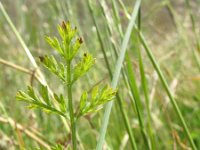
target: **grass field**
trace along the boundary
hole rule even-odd
[[[53,113],[44,112],[40,109],[29,109],[25,103],[16,100],[17,91],[26,91],[28,84],[39,90],[39,84],[48,85],[48,90],[58,94],[62,93],[66,101],[69,99],[69,87],[73,98],[74,115],[79,107],[79,100],[83,91],[90,93],[95,86],[107,84],[118,91],[115,98],[104,105],[99,111],[87,114],[76,120],[76,143],[77,149],[84,150],[102,149],[109,150],[149,150],[159,150],[163,149],[170,150],[195,150],[200,149],[200,30],[200,18],[199,1],[181,0],[148,0],[144,1],[138,0],[99,0],[95,1],[89,0],[82,1],[78,0],[1,0],[0,5],[0,150],[28,149],[74,149],[73,125],[70,119],[63,118]],[[80,51],[74,59],[77,63],[85,52],[89,52],[96,60],[92,69],[78,80],[75,85],[65,88],[60,80],[45,68],[40,61],[39,57],[47,55],[53,55],[57,61],[61,61],[59,55],[45,40],[45,36],[58,37],[57,26],[61,25],[62,21],[70,21],[72,27],[77,27],[77,34],[84,39]],[[70,111],[70,106],[68,106],[66,114]]]

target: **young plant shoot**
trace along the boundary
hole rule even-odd
[[[114,98],[117,91],[109,87],[111,86],[106,85],[101,88],[97,86],[92,89],[91,93],[84,91],[83,92],[80,98],[79,104],[73,103],[73,96],[72,87],[80,77],[86,74],[94,64],[95,60],[92,55],[87,52],[83,53],[81,60],[74,65],[72,62],[77,54],[83,42],[82,38],[76,38],[77,29],[71,26],[70,22],[65,22],[63,21],[61,25],[58,25],[58,30],[61,40],[55,37],[53,38],[47,36],[46,40],[53,49],[57,51],[61,58],[60,60],[65,60],[63,61],[57,61],[54,56],[45,56],[39,57],[41,62],[51,73],[56,75],[62,82],[64,87],[66,87],[67,91],[67,96],[66,98],[61,94],[54,93],[51,97],[47,86],[41,84],[39,89],[35,90],[32,86],[28,86],[27,92],[19,91],[16,96],[16,99],[23,101],[27,103],[29,108],[38,108],[47,112],[51,112],[63,117],[68,121],[70,121],[71,129],[72,148],[75,150],[77,149],[76,134],[76,121],[81,117],[89,113],[93,113],[100,109],[106,103]],[[55,107],[53,102],[56,101],[59,105],[59,107]],[[73,104],[77,105],[78,107],[73,106]],[[79,110],[74,110],[75,107]]]

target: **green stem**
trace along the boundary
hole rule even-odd
[[[129,121],[128,116],[124,108],[123,107],[123,102],[118,93],[117,92],[116,99],[117,97],[117,102],[121,112],[123,120],[124,120],[124,123],[130,139],[131,148],[135,150],[137,150],[137,146],[134,135],[132,131],[131,125]]]
[[[139,44],[140,41],[138,41],[138,46],[137,50],[139,59],[139,67],[141,79],[141,86],[142,84],[145,100],[147,112],[147,126],[148,132],[150,139],[151,149],[154,150],[156,149],[156,146],[155,137],[152,130],[152,124],[151,126],[152,119],[150,107],[150,102],[148,93],[148,89],[147,85],[148,87],[146,80],[145,73],[144,69],[143,64],[142,56]],[[141,6],[138,13],[138,23],[137,21],[138,30],[141,31]],[[139,38],[139,35],[138,36]]]
[[[167,82],[158,64],[151,51],[149,47],[147,46],[146,41],[143,36],[141,32],[139,31],[138,30],[139,34],[139,37],[142,44],[149,58],[157,73],[159,77],[170,100],[175,111],[178,116],[178,117],[180,120],[185,133],[188,139],[193,150],[197,150],[196,145],[195,145],[191,135],[189,131],[184,118],[174,98],[171,92]]]
[[[69,59],[67,62],[67,81],[68,85],[67,83],[68,98],[68,103],[70,116],[71,130],[72,136],[72,140],[73,150],[74,150],[78,149],[76,147],[76,126],[75,121],[73,108],[72,95],[72,91],[71,76],[71,63]]]
[[[139,94],[139,90],[137,86],[135,75],[132,69],[132,66],[130,58],[128,54],[127,53],[125,60],[126,58],[127,66],[127,75],[129,83],[130,89],[130,90],[132,94],[133,100],[132,98],[131,102],[134,107],[135,104],[136,111],[138,116],[138,120],[140,125],[140,129],[143,137],[146,148],[146,149],[150,149],[150,148],[147,135],[146,136],[145,126],[144,128],[143,113],[142,114],[143,107],[141,101],[140,95]]]
[[[128,44],[132,31],[134,25],[138,10],[140,6],[141,0],[137,0],[133,10],[131,18],[127,29],[121,46],[121,50],[117,61],[115,66],[115,70],[113,74],[113,78],[112,80],[111,87],[115,89],[116,88],[118,83],[121,70],[121,69],[123,65],[124,58],[127,48]],[[103,145],[105,138],[106,133],[108,124],[109,123],[109,119],[111,112],[112,107],[113,105],[113,101],[111,101],[106,105],[105,112],[103,117],[103,121],[100,133],[100,136],[97,145],[96,150],[102,150]],[[133,149],[137,149],[136,144],[135,145]]]
[[[128,121],[128,116],[126,112],[123,108],[122,102],[123,104],[123,102],[119,95],[119,91],[116,96],[118,104],[120,109],[120,113],[122,114],[122,117],[124,121],[125,126],[129,136],[131,145],[132,147],[132,149],[137,149],[137,148],[134,136],[132,132],[131,126],[129,120]],[[101,35],[94,16],[92,7],[90,1],[88,0],[88,5],[92,18],[93,21],[97,31],[97,36],[100,43],[101,49],[103,53],[106,64],[109,74],[109,75],[112,80],[113,75],[111,69],[106,53],[106,52]],[[118,56],[116,48],[114,44],[112,42],[112,44],[116,57]],[[112,35],[111,30],[109,26],[107,26],[109,34],[110,34],[111,37]],[[102,144],[98,143],[96,149],[101,149],[101,145]],[[123,72],[122,71],[124,80],[125,82],[125,76]],[[103,11],[105,18],[106,16],[104,12],[102,7],[102,13]]]

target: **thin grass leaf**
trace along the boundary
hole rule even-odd
[[[189,40],[188,36],[184,30],[184,25],[183,27],[182,21],[178,21],[180,20],[178,16],[178,15],[175,10],[172,6],[171,2],[170,1],[167,3],[167,7],[175,19],[174,18],[176,26],[176,27],[181,38],[182,38],[183,42],[182,43],[188,48],[186,49],[191,49],[191,47],[188,41],[190,41],[190,38]],[[194,59],[199,70],[200,70],[200,58],[198,54],[199,51],[200,53],[200,43],[198,39],[198,36],[196,32],[196,28],[193,15],[192,14],[190,10],[190,4],[188,2],[190,1],[185,0],[187,8],[189,9],[189,13],[192,25],[192,29],[195,36],[196,44],[197,52],[196,49],[193,49],[192,51]]]
[[[141,32],[139,32],[139,37],[142,44],[149,58],[157,73],[160,79],[169,98],[176,113],[181,122],[182,125],[185,133],[186,134],[191,146],[193,150],[197,150],[197,149],[192,139],[192,137],[189,131],[183,116],[174,98],[173,97],[169,87],[165,78],[158,64],[151,51],[149,47],[147,46],[146,41],[143,36]]]
[[[195,21],[195,19],[192,13],[190,4],[189,0],[185,0],[186,5],[189,12],[191,22],[192,26],[192,28],[195,38],[196,50],[193,50],[193,54],[196,61],[197,65],[200,71],[200,55],[199,57],[200,51],[200,42],[199,37],[196,26]],[[196,51],[197,49],[197,53]]]
[[[35,68],[38,68],[38,65],[37,65],[35,60],[31,53],[30,52],[30,51],[23,40],[20,34],[17,30],[10,18],[5,9],[4,8],[4,7],[0,1],[0,8],[2,12],[8,23],[18,39],[24,50],[31,62]]]
[[[122,100],[118,92],[116,96],[117,100],[117,103],[120,109],[120,112],[122,115],[123,120],[128,134],[130,139],[130,144],[131,142],[132,149],[134,149],[135,141],[134,137],[129,120],[128,121],[128,116],[125,109],[124,109],[122,104],[123,104]],[[115,34],[112,29],[113,29],[113,26],[109,23],[113,21],[108,21],[112,18],[108,18],[107,13],[105,4],[106,5],[105,1],[102,0],[101,3],[101,9],[106,19],[108,32],[110,37],[109,38],[113,36]],[[117,7],[115,1],[112,1],[114,8],[114,14],[116,14],[114,20],[115,24],[116,22],[116,27],[118,31],[121,38],[123,39],[124,36],[122,30],[121,25],[119,21],[120,21],[118,14],[119,10],[118,12]],[[129,88],[128,86],[128,82],[126,78],[126,72],[125,72],[122,67],[122,72],[123,80],[127,88]],[[114,51],[116,58],[118,57],[116,43],[113,43],[113,41],[109,42],[112,43],[112,47]],[[108,63],[106,63],[110,76],[111,80],[112,78],[112,73],[110,71],[110,67]],[[104,55],[104,59],[107,60],[108,60],[106,55]],[[97,34],[98,32],[98,26],[96,26],[97,31]],[[101,40],[101,36],[98,34],[98,36]],[[102,50],[104,54],[104,49],[102,49]],[[93,19],[94,21],[95,23],[95,19]],[[101,44],[102,46],[100,47],[103,47],[103,45]],[[94,24],[96,25],[96,23]],[[99,42],[101,43],[103,42]]]
[[[148,138],[146,134],[146,129],[145,131],[144,123],[143,119],[144,119],[142,111],[143,109],[140,96],[139,94],[139,90],[137,86],[135,75],[133,70],[132,69],[132,64],[129,56],[127,54],[126,56],[127,68],[127,72],[129,83],[131,90],[132,96],[134,97],[136,109],[137,113],[140,126],[140,128],[144,141],[145,145],[147,149],[151,149],[150,148],[148,141]]]
[[[136,17],[137,16],[141,1],[142,0],[137,0],[134,7],[130,22],[129,23],[128,27],[126,31],[125,37],[124,37],[122,45],[120,55],[119,53],[119,57],[115,66],[114,76],[113,77],[111,85],[112,88],[116,88],[117,86],[120,74],[120,73],[124,59],[125,54],[128,44],[129,39],[132,32],[133,27],[135,23]],[[111,111],[113,103],[112,101],[106,105],[106,109],[104,113],[103,121],[100,133],[100,136],[97,145],[96,149],[98,150],[102,150],[103,145],[107,128],[108,122],[109,122],[109,118]],[[135,142],[134,143],[134,149],[137,149]]]
[[[154,150],[156,149],[156,144],[154,135],[152,129],[151,120],[152,122],[151,117],[152,119],[151,114],[149,101],[148,86],[146,80],[144,69],[143,64],[142,58],[140,50],[138,50],[139,52],[139,65],[140,71],[141,81],[141,85],[144,92],[145,102],[147,111],[148,121],[148,132],[150,139],[151,144],[151,148]]]
[[[150,107],[149,98],[148,86],[146,80],[144,68],[143,63],[143,61],[140,48],[139,44],[139,40],[137,37],[138,48],[137,46],[138,51],[139,63],[139,67],[141,79],[141,86],[144,93],[145,101],[147,112],[147,116],[148,120],[147,118],[148,133],[150,140],[151,145],[151,149],[154,150],[156,149],[156,143],[154,134],[152,130],[153,130],[152,127],[151,122],[152,120]],[[141,30],[141,8],[140,8],[138,16],[138,21],[137,25],[139,30]]]

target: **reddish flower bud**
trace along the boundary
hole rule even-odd
[[[84,54],[84,57],[88,56],[87,55],[86,51]]]
[[[44,56],[39,56],[40,61],[43,62],[45,58]]]
[[[62,21],[61,27],[65,30],[66,29],[66,25],[65,21]]]
[[[78,38],[79,43],[82,44],[83,43],[83,39],[81,38],[82,37]]]

